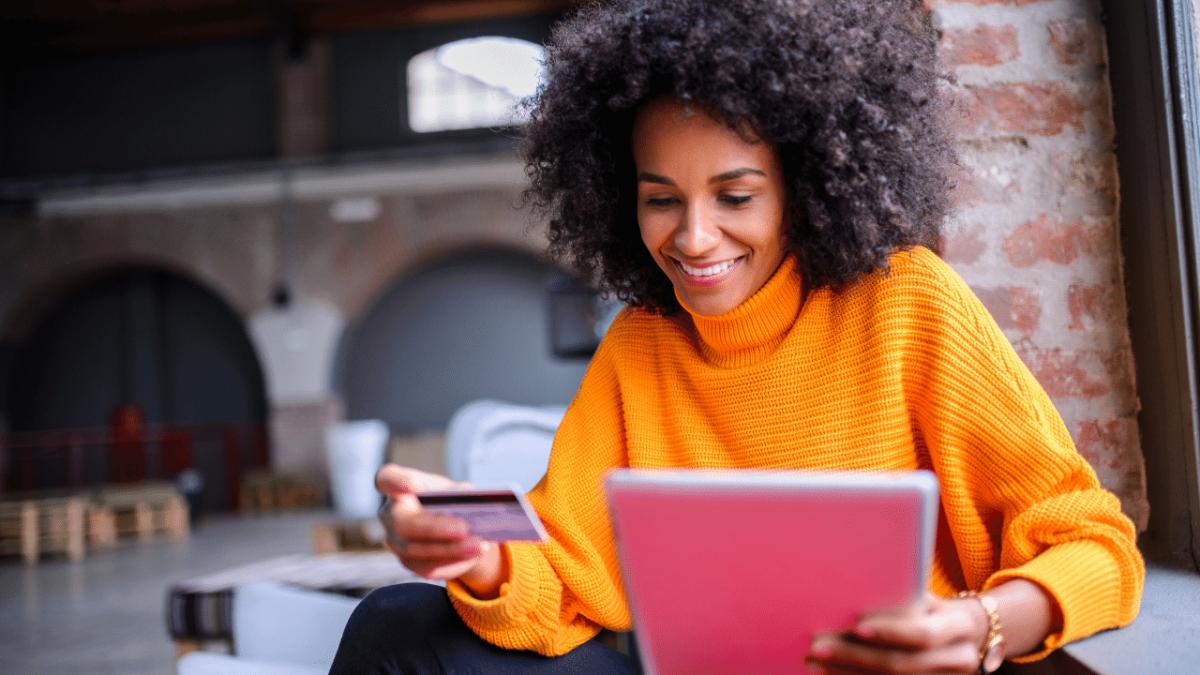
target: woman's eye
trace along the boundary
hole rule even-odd
[[[650,206],[660,207],[674,205],[677,200],[673,197],[651,197],[646,200],[646,204]]]
[[[717,199],[724,203],[736,206],[745,204],[751,200],[753,196],[747,195],[722,195]]]

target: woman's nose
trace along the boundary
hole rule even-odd
[[[687,209],[674,235],[674,241],[676,249],[685,256],[697,258],[702,257],[716,247],[720,240],[720,230],[705,209],[697,207],[692,207]]]

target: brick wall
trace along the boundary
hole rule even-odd
[[[514,207],[520,197],[516,188],[493,187],[480,189],[390,193],[385,189],[376,191],[379,212],[363,222],[338,222],[332,215],[338,197],[297,200],[290,229],[282,227],[280,208],[276,204],[198,205],[185,208],[145,208],[138,206],[112,212],[38,218],[0,217],[0,340],[24,328],[25,304],[55,288],[60,281],[85,271],[140,263],[166,267],[208,286],[245,318],[269,308],[273,286],[285,275],[299,298],[329,303],[349,319],[357,318],[391,283],[425,260],[465,248],[491,246],[542,254],[546,239],[527,228],[529,217]],[[226,179],[213,189],[225,189],[238,179]]]
[[[170,198],[154,198],[147,208],[144,194],[177,194],[174,187],[155,185],[132,189],[133,198],[120,207],[104,206],[103,211],[41,217],[0,216],[0,384],[8,381],[6,357],[47,308],[54,306],[86,272],[139,264],[164,267],[211,289],[246,321],[264,371],[273,444],[272,460],[276,470],[323,471],[324,428],[342,414],[329,374],[345,322],[357,320],[383,292],[425,262],[462,251],[491,247],[541,256],[547,244],[543,236],[528,228],[529,216],[515,208],[519,189],[503,183],[470,186],[451,182],[438,188],[375,187],[366,191],[378,206],[370,217],[349,223],[335,216],[341,196],[300,197],[291,212],[291,226],[284,227],[280,205],[253,200],[237,204],[239,177],[205,182],[199,204],[170,206]],[[284,330],[272,329],[271,295],[277,281],[288,278],[294,297]],[[362,179],[326,175],[329,190],[363,200]],[[300,324],[308,335],[300,349],[287,335]],[[464,163],[452,173],[471,175],[471,163]],[[522,174],[514,162],[504,162],[516,177]],[[409,171],[427,176],[427,167]]]
[[[958,210],[947,227],[943,255],[976,290],[1027,364],[1057,404],[1080,450],[1096,469],[1103,483],[1120,496],[1125,511],[1144,529],[1148,514],[1143,463],[1136,419],[1138,405],[1127,324],[1118,227],[1118,182],[1104,32],[1097,0],[934,0],[927,2],[942,33],[941,56],[951,76],[945,87],[952,100],[961,164],[957,196]]]

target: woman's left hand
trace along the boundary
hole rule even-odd
[[[929,672],[950,673],[977,673],[980,665],[980,651],[988,632],[988,618],[979,602],[970,598],[940,598],[929,593],[923,602],[914,607],[876,612],[863,616],[852,630],[839,635],[822,635],[814,637],[808,671],[833,673],[846,672],[922,673]]]

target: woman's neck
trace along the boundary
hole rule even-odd
[[[797,272],[794,258],[788,255],[763,286],[743,303],[727,313],[713,316],[699,315],[679,301],[695,328],[704,355],[707,360],[721,366],[749,365],[769,353],[779,344],[795,322],[802,304],[804,293],[803,283]]]

